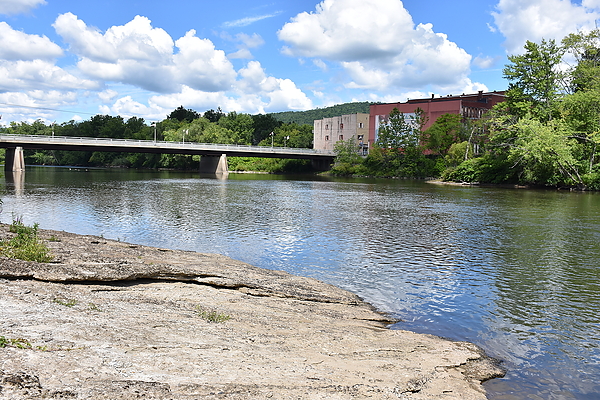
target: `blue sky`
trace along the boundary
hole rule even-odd
[[[507,55],[520,52],[526,40],[560,39],[570,32],[592,29],[600,16],[600,0],[325,0],[321,2],[313,0],[222,0],[218,1],[178,0],[168,2],[155,0],[0,0],[0,124],[41,119],[46,122],[88,119],[91,115],[104,114],[142,117],[148,122],[160,120],[180,105],[201,112],[219,107],[228,112],[262,113],[309,109],[353,101],[398,102],[411,98],[475,92],[479,90],[504,90],[508,83],[501,78]]]

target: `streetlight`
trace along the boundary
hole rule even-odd
[[[274,132],[271,132],[270,134],[272,141],[272,148],[274,144],[273,145],[274,136]]]
[[[154,142],[158,141],[157,140],[157,124],[158,123],[154,122],[150,125],[154,127]]]
[[[183,139],[182,144],[185,144],[185,135],[188,134],[188,129],[187,129],[183,131],[182,139],[182,141]]]
[[[291,139],[290,138],[289,134],[288,136],[285,136],[284,139],[284,147],[287,147],[287,140]]]

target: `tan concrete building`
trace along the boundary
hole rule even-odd
[[[360,149],[362,154],[366,155],[368,152],[369,126],[369,114],[364,113],[353,114],[315,120],[313,132],[314,138],[314,149],[323,150],[334,150],[334,146],[338,141],[347,140],[353,138]]]

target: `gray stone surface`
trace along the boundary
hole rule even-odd
[[[57,240],[47,242],[55,257],[52,263],[41,264],[0,257],[0,335],[15,343],[0,349],[0,399],[263,399],[486,399],[481,381],[502,375],[502,370],[474,345],[411,332],[386,329],[391,320],[351,293],[313,279],[294,276],[284,272],[264,270],[223,256],[153,248],[98,238],[51,231],[41,231],[42,238]],[[225,322],[210,322],[204,317],[211,312],[231,317]],[[0,238],[10,235],[6,226],[1,225]]]

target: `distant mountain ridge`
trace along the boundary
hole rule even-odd
[[[369,106],[374,102],[355,102],[351,103],[346,103],[328,107],[304,111],[290,111],[268,114],[285,123],[290,123],[294,122],[301,125],[306,124],[313,125],[313,121],[321,119],[350,114],[361,113],[369,113]]]

